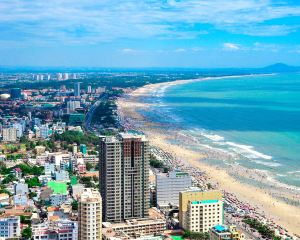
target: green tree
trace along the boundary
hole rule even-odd
[[[36,186],[40,187],[42,185],[39,180],[38,177],[34,177],[30,179],[26,179],[25,181],[28,185],[29,188],[36,187]]]
[[[72,208],[72,210],[77,211],[78,209],[78,203],[75,199],[71,204]]]
[[[37,193],[33,192],[30,192],[28,195],[30,199],[32,199],[37,196]]]
[[[22,232],[22,237],[26,239],[31,239],[32,235],[32,231],[30,227],[26,227],[28,228],[24,228]]]
[[[31,223],[30,217],[22,215],[20,217],[20,221],[23,225],[24,224],[30,225]]]
[[[86,170],[89,171],[93,168],[93,165],[90,163],[88,162],[84,165],[86,165]]]
[[[11,174],[7,175],[2,181],[2,184],[7,184],[17,180],[15,176]]]

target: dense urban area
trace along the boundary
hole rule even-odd
[[[119,118],[116,100],[132,90],[150,83],[158,83],[181,79],[194,79],[203,76],[210,76],[210,72],[153,70],[145,71],[102,71],[54,72],[42,72],[12,71],[8,70],[0,74],[0,132],[1,136],[0,149],[0,239],[59,239],[63,240],[80,239],[141,239],[145,240],[174,239],[232,240],[253,239],[300,239],[285,230],[256,214],[253,208],[242,203],[230,193],[216,190],[214,184],[208,182],[199,170],[181,165],[166,149],[161,149],[151,146],[151,140],[140,133],[133,131],[125,131]]]

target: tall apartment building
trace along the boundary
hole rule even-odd
[[[192,180],[188,173],[181,172],[177,171],[173,171],[168,174],[160,173],[156,174],[156,191],[157,205],[161,208],[168,206],[170,204],[174,206],[179,206],[179,192],[180,192],[192,186]]]
[[[80,82],[78,82],[74,84],[74,96],[76,97],[80,97]]]
[[[1,218],[0,219],[0,238],[6,238],[4,239],[13,238],[18,238],[21,236],[20,225],[20,218],[15,216],[11,216],[13,217]]]
[[[20,88],[12,88],[10,91],[10,98],[13,99],[21,99],[22,97],[22,92]]]
[[[68,102],[67,103],[67,113],[71,113],[75,111],[76,109],[81,107],[81,105],[80,101],[70,101]]]
[[[79,200],[78,213],[78,221],[79,233],[78,235],[80,240],[102,240],[102,200],[100,194],[97,190],[91,189],[84,189],[84,190]]]
[[[62,80],[62,73],[58,73],[57,72],[56,77],[58,81]]]
[[[2,129],[2,137],[3,141],[8,142],[13,142],[17,141],[17,129],[13,127],[6,127]]]
[[[101,139],[99,156],[100,160],[100,184],[101,194],[103,198],[103,221],[108,222],[121,222],[130,219],[139,219],[148,217],[148,210],[150,206],[149,193],[149,162],[150,156],[149,147],[149,143],[143,135],[127,134],[121,134],[116,137],[105,137]]]
[[[197,232],[207,232],[214,226],[223,224],[224,218],[222,195],[221,191],[202,191],[198,188],[191,188],[187,190],[180,192],[179,197],[179,220],[180,226],[186,230]]]

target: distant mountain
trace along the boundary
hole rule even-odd
[[[280,73],[295,72],[299,72],[300,70],[300,66],[292,66],[281,63],[277,63],[260,69],[262,72],[275,73]]]

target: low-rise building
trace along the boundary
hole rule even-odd
[[[19,238],[21,234],[20,227],[20,218],[15,216],[11,216],[13,217],[1,218],[0,219],[0,237],[7,239],[10,238]]]
[[[52,206],[59,206],[65,202],[68,198],[69,197],[65,194],[52,194],[50,197],[50,201]]]
[[[16,195],[14,195],[13,198],[13,202],[15,206],[26,206],[28,202],[28,199],[26,195],[18,194]]]
[[[34,240],[69,240],[69,239],[76,240],[78,239],[78,226],[77,222],[72,221],[64,219],[64,220],[53,221],[37,224],[33,224],[32,227],[32,235]]]
[[[53,173],[54,175],[55,169],[55,164],[51,163],[45,163],[44,167],[45,175],[50,175],[50,177]]]
[[[84,161],[84,163],[89,163],[93,165],[94,166],[96,166],[97,165],[99,161],[99,157],[96,155],[84,155],[83,159]]]
[[[210,239],[211,240],[241,240],[245,239],[245,238],[244,234],[240,231],[237,230],[236,226],[228,226],[230,227],[223,225],[217,225],[210,229],[209,233]]]
[[[0,196],[0,206],[8,206],[10,203],[10,198],[8,194],[6,193],[1,193]]]
[[[108,233],[112,231],[116,232],[120,232],[124,233],[130,237],[134,237],[145,236],[163,233],[166,229],[166,221],[163,219],[143,219],[139,220],[127,220],[126,222],[118,223],[111,223],[107,222],[103,223],[103,227],[108,229],[104,232]],[[103,239],[109,239],[104,237],[106,236],[104,235],[103,235]],[[110,231],[108,230],[111,229]]]
[[[64,181],[69,181],[69,174],[68,172],[64,170],[59,170],[61,171],[55,171],[54,174],[54,179],[57,181],[66,182]]]
[[[29,190],[28,189],[28,184],[20,182],[18,184],[17,182],[14,186],[14,193],[15,195],[19,194],[24,195],[28,194]]]

